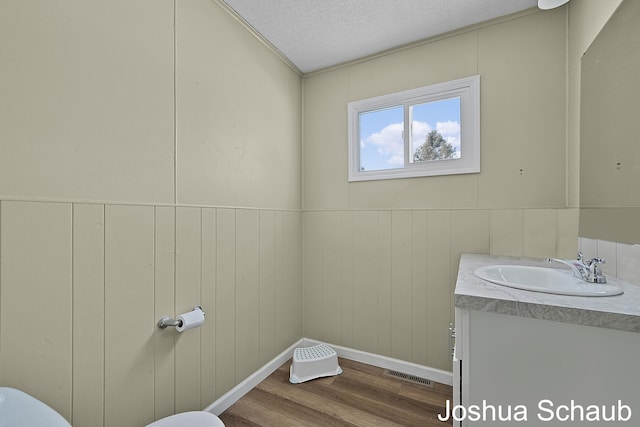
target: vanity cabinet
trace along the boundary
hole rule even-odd
[[[636,285],[626,285],[625,294],[613,297],[567,297],[516,290],[491,284],[472,277],[473,270],[482,263],[524,262],[520,260],[478,256],[463,256],[456,288],[455,313],[456,340],[454,355],[454,401],[458,406],[453,408],[454,426],[554,426],[583,425],[597,426],[616,425],[640,426],[640,313],[636,313],[640,306],[631,307],[640,296]]]

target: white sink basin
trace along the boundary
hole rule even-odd
[[[608,296],[623,294],[622,287],[614,283],[598,284],[588,283],[574,276],[572,271],[551,268],[516,265],[491,265],[478,268],[475,272],[476,276],[484,280],[500,285],[530,291],[576,296]]]

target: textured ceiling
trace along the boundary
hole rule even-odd
[[[536,6],[538,0],[223,0],[226,4],[284,55],[304,73],[310,72],[360,58],[450,31]]]

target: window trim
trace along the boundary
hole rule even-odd
[[[357,101],[348,103],[348,140],[349,182],[416,177],[476,173],[480,173],[480,75],[473,76]],[[422,162],[410,162],[409,142],[410,138],[409,107],[418,104],[453,98],[460,96],[461,158]],[[405,163],[403,168],[365,171],[360,171],[360,146],[359,113],[397,106],[404,106],[404,151]]]

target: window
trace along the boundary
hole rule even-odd
[[[455,174],[478,173],[480,169],[480,76],[466,78],[349,103],[348,108],[349,143],[349,181],[358,181]]]

